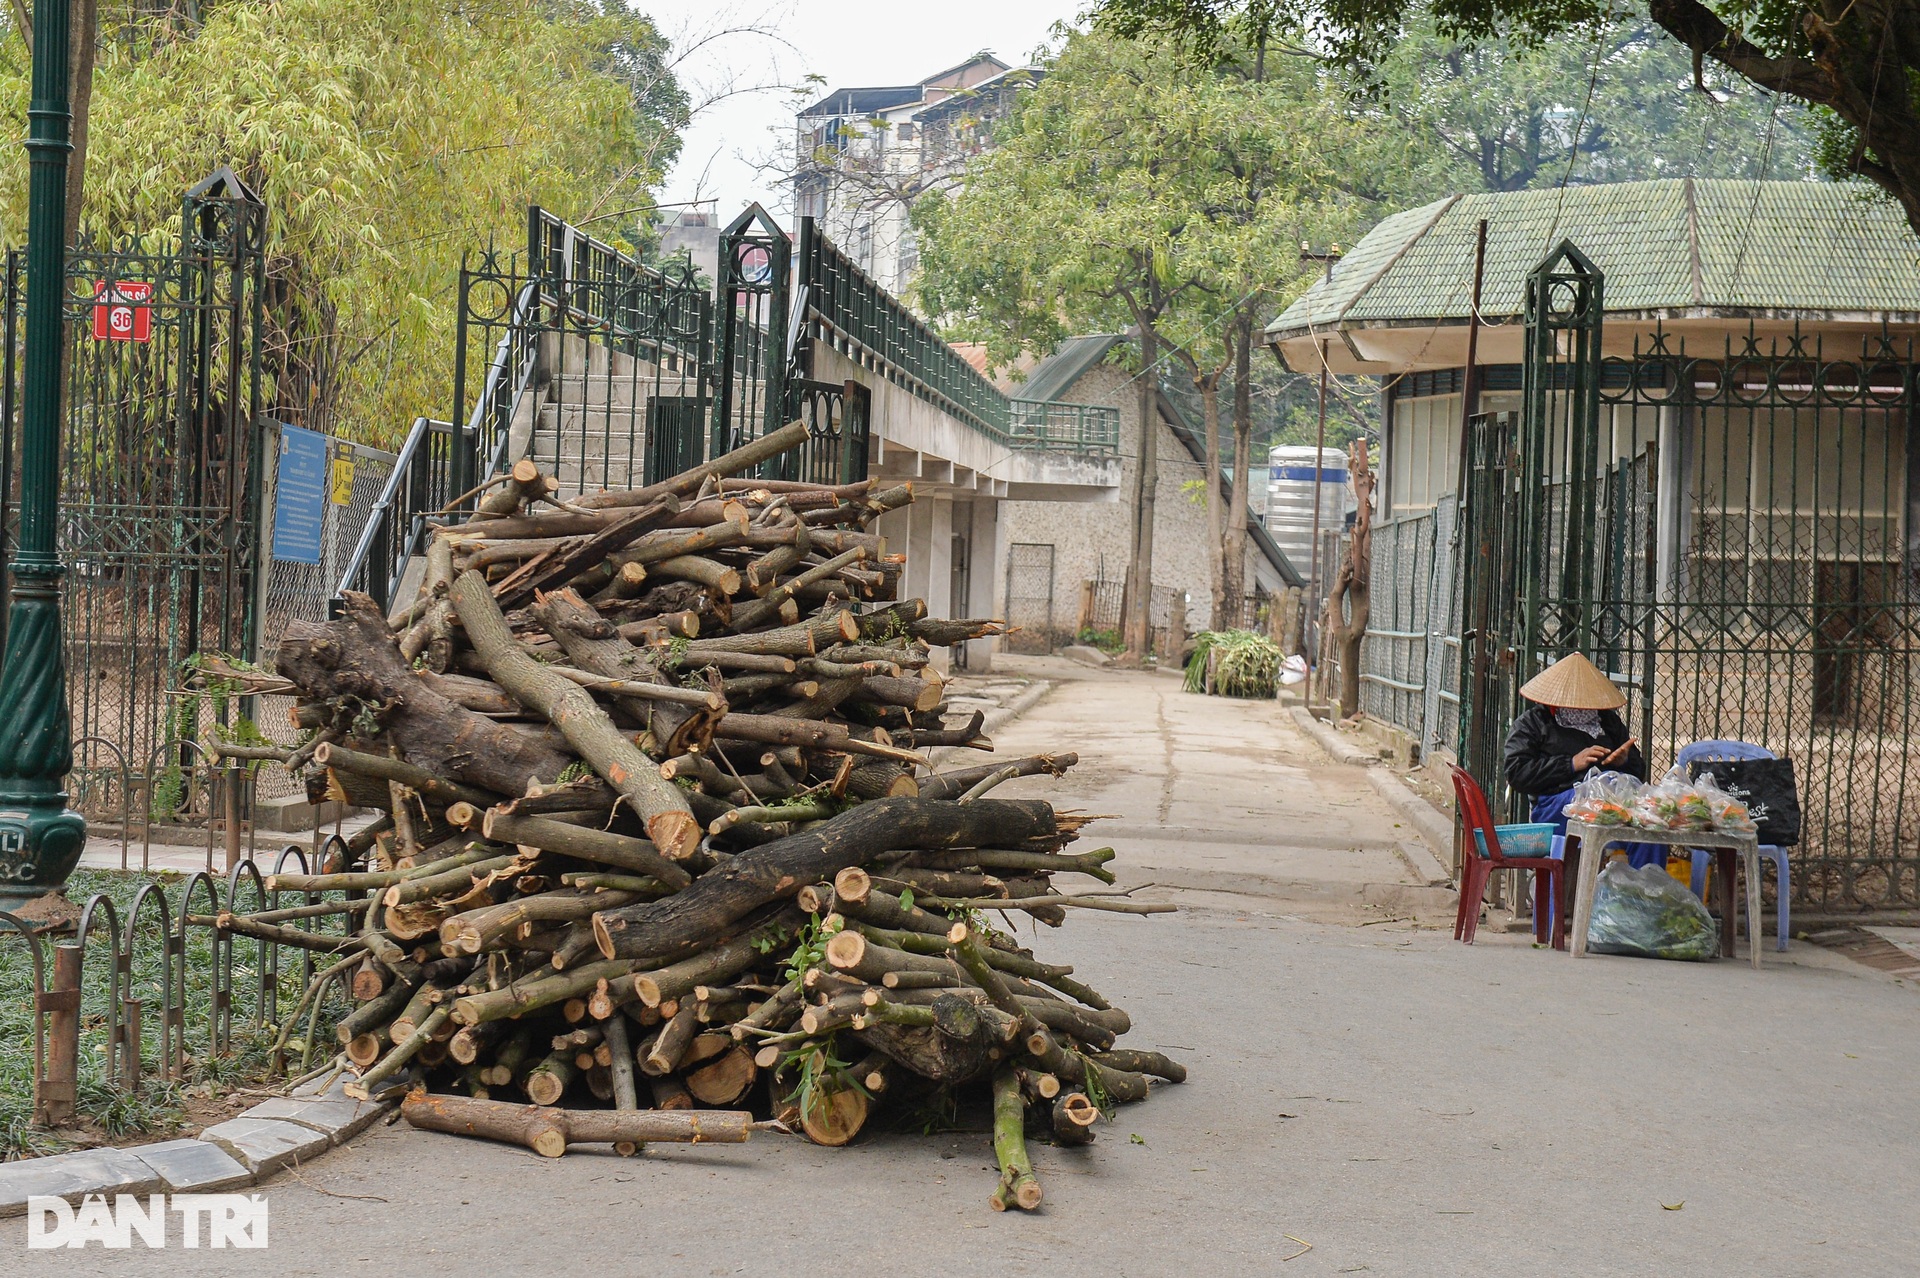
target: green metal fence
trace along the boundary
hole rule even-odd
[[[800,219],[796,311],[802,340],[823,343],[1006,447],[1046,449],[1093,455],[1115,455],[1119,445],[1119,413],[1111,407],[1012,399],[1003,392],[900,301],[869,278],[853,260],[819,232],[812,218]]]
[[[1803,804],[1804,840],[1793,852],[1795,905],[1824,913],[1920,906],[1920,770],[1910,746],[1920,659],[1920,609],[1911,508],[1917,458],[1911,446],[1917,374],[1913,344],[1883,335],[1825,339],[1794,333],[1719,342],[1704,355],[1660,336],[1634,358],[1606,361],[1601,400],[1619,428],[1660,438],[1658,477],[1647,485],[1659,525],[1634,594],[1655,600],[1636,617],[1625,607],[1618,630],[1635,636],[1651,688],[1646,724],[1657,762],[1663,765],[1690,739],[1721,737],[1749,740],[1795,760]],[[1641,557],[1630,544],[1613,553],[1628,566]]]
[[[187,194],[177,233],[105,247],[81,245],[69,253],[66,329],[65,425],[61,448],[59,551],[65,565],[66,652],[77,761],[72,783],[76,805],[96,814],[120,809],[123,778],[185,762],[175,756],[214,719],[228,721],[243,708],[223,700],[176,696],[191,658],[200,653],[252,654],[257,638],[256,592],[262,459],[259,434],[264,207],[223,170]],[[19,348],[25,297],[23,254],[9,252],[0,311],[6,360],[0,403],[7,538],[11,546],[18,468]]]
[[[1920,768],[1910,747],[1920,655],[1920,542],[1910,509],[1920,451],[1910,447],[1920,371],[1912,341],[1883,334],[1813,335],[1794,330],[1714,340],[1705,352],[1659,330],[1628,355],[1601,357],[1600,276],[1577,253],[1564,251],[1535,271],[1530,292],[1526,408],[1520,423],[1492,414],[1476,421],[1462,553],[1465,560],[1461,756],[1484,782],[1498,777],[1498,743],[1518,706],[1516,685],[1566,651],[1585,650],[1629,695],[1628,717],[1657,775],[1694,739],[1745,739],[1795,761],[1803,810],[1803,841],[1791,851],[1795,909],[1830,915],[1920,906]]]

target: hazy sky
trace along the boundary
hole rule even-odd
[[[837,87],[912,83],[986,49],[1016,66],[1044,41],[1054,22],[1072,19],[1087,6],[1086,0],[958,0],[938,4],[907,0],[642,0],[634,6],[650,14],[683,58],[676,71],[696,103],[736,90],[698,113],[662,197],[666,204],[715,196],[723,218],[729,218],[752,199],[784,215],[787,202],[774,173],[759,171],[789,134],[799,98],[782,86],[803,85],[808,75],[819,75],[827,84],[805,90],[807,102]]]

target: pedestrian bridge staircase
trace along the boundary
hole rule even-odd
[[[481,480],[529,457],[559,482],[558,498],[654,482],[794,420],[808,421],[809,443],[766,466],[768,476],[841,483],[862,479],[883,458],[887,474],[995,498],[1108,492],[1119,484],[1119,413],[1106,407],[1023,400],[1006,395],[803,219],[796,245],[755,205],[722,237],[718,288],[652,268],[536,207],[530,211],[526,257],[479,254],[462,267],[455,379],[460,425],[418,418],[340,584],[387,605],[406,596],[432,518],[459,518]]]

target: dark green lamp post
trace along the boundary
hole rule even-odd
[[[0,684],[0,909],[9,909],[61,887],[77,863],[85,841],[85,820],[67,807],[66,779],[73,762],[64,659],[56,525],[61,404],[60,370],[65,280],[66,177],[70,147],[68,4],[44,3],[35,6],[29,138],[30,175],[19,536]]]

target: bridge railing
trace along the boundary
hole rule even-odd
[[[417,420],[340,584],[391,606],[410,560],[423,550],[429,517],[461,519],[482,480],[529,456],[569,491],[651,482],[797,419],[808,421],[810,442],[795,454],[766,463],[765,476],[844,484],[866,476],[871,419],[869,386],[815,379],[811,344],[825,344],[1004,447],[1109,457],[1119,452],[1119,413],[1111,407],[1020,399],[1007,395],[803,218],[796,245],[755,205],[723,233],[718,298],[686,271],[666,274],[537,207],[530,208],[525,256],[486,250],[462,263],[451,424]]]
[[[822,234],[811,217],[800,219],[796,298],[798,341],[820,341],[1008,448],[1050,449],[1097,455],[1115,454],[1119,443],[1119,410],[1105,406],[1021,400],[1008,396],[899,300],[872,280],[850,257]]]

